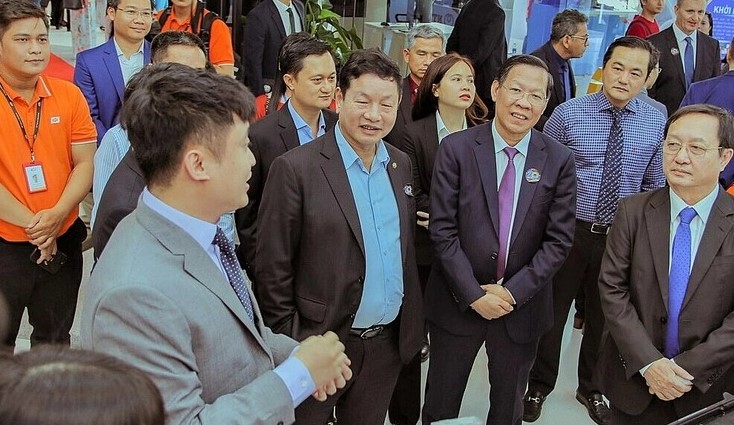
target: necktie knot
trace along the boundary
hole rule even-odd
[[[690,45],[692,42],[692,38],[690,36],[686,36],[684,40],[686,41],[686,43]]]
[[[229,240],[221,228],[217,227],[217,230],[212,243],[218,246],[221,249],[219,250],[228,252],[231,248],[231,244]]]
[[[513,161],[514,157],[518,152],[519,151],[515,148],[511,147],[505,147],[503,150],[504,152],[507,156],[510,161]]]
[[[623,110],[622,109],[612,108],[611,112],[612,114],[613,123],[617,124],[620,122],[623,112]]]
[[[679,214],[682,223],[686,224],[690,224],[693,219],[697,214],[695,209],[691,207],[685,207]]]

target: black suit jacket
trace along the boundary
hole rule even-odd
[[[606,319],[606,331],[602,341],[599,362],[602,390],[615,406],[630,415],[638,415],[646,409],[653,397],[638,370],[663,356],[667,319],[670,231],[670,202],[669,187],[655,191],[631,196],[620,201],[602,262],[599,281],[600,298]],[[710,213],[693,265],[679,318],[679,334],[681,353],[673,360],[695,377],[692,390],[672,402],[678,415],[682,416],[721,400],[723,391],[734,392],[734,286],[731,279],[734,266],[734,199],[721,188]]]
[[[652,35],[648,39],[661,53],[659,64],[662,70],[654,86],[648,91],[648,95],[665,105],[670,116],[678,109],[686,92],[685,77],[681,57],[684,53],[679,48],[672,26],[656,34]],[[695,64],[693,82],[700,81],[720,75],[720,49],[718,41],[703,33],[698,30],[695,57]]]
[[[396,147],[407,153],[411,161],[413,178],[413,192],[416,203],[416,210],[430,213],[429,198],[433,168],[437,151],[439,146],[435,113],[411,123],[406,127],[403,139]],[[416,249],[417,263],[421,265],[431,265],[433,257],[432,247],[428,230],[420,226],[416,226]]]
[[[435,255],[434,265],[426,287],[425,300],[426,317],[431,324],[458,335],[487,334],[486,320],[468,306],[485,294],[480,285],[496,283],[499,245],[499,210],[495,150],[489,122],[448,136],[440,144],[433,173],[430,197],[431,218],[429,228]],[[524,174],[533,168],[540,176],[539,181],[532,183],[523,178],[520,188],[503,284],[518,303],[512,312],[500,318],[514,343],[523,344],[537,341],[552,325],[552,278],[565,260],[571,248],[575,227],[576,181],[574,159],[572,151],[545,134],[532,130]]]
[[[256,293],[265,322],[276,332],[284,333],[298,340],[331,330],[345,341],[361,301],[366,265],[365,251],[360,222],[351,188],[333,129],[325,135],[282,155],[273,162],[263,194],[258,221],[259,232],[267,237],[258,237],[256,269],[258,278]],[[423,321],[421,295],[415,262],[414,245],[415,202],[405,189],[412,181],[410,162],[406,154],[386,143],[391,162],[388,172],[397,202],[399,214],[404,297],[398,318],[399,348],[401,359],[407,364],[422,347]]]
[[[564,94],[564,84],[560,77],[562,77],[556,65],[554,58],[557,54],[554,49],[550,41],[548,42],[530,54],[539,58],[545,62],[548,67],[553,79],[554,86],[548,100],[546,108],[535,127],[538,131],[542,131],[546,122],[550,117],[555,108],[566,100]],[[576,87],[574,74],[569,62],[568,64],[570,80],[571,98],[575,97],[576,93]]]
[[[288,108],[285,104],[281,109],[252,124],[249,131],[250,147],[256,159],[256,163],[252,170],[252,176],[248,182],[249,186],[248,193],[249,202],[246,206],[236,211],[235,216],[236,226],[240,241],[238,256],[241,264],[254,284],[257,280],[254,266],[255,262],[258,211],[263,190],[272,162],[279,156],[300,145],[295,125]],[[324,108],[323,113],[327,131],[331,130],[335,125],[338,118],[337,114],[330,110]]]
[[[136,160],[132,148],[126,154],[111,175],[101,197],[92,233],[92,238],[95,260],[100,257],[113,232],[121,220],[133,211],[137,206],[139,197],[145,186],[145,181],[141,170]]]
[[[412,115],[412,106],[410,92],[411,92],[410,83],[410,76],[406,76],[402,82],[402,95],[395,124],[389,134],[383,139],[394,146],[398,147],[403,141],[405,134],[406,126],[413,122]]]
[[[246,83],[255,96],[259,95],[264,93],[264,80],[274,80],[278,65],[278,55],[282,44],[286,37],[286,31],[277,9],[272,0],[263,0],[248,13],[244,33],[245,54],[244,61]],[[306,29],[304,22],[305,11],[303,3],[299,0],[291,0],[298,13],[295,18],[300,20],[302,28]]]
[[[471,0],[461,10],[455,22],[453,31],[447,41],[446,52],[455,52],[468,56],[472,61],[476,73],[475,82],[477,93],[489,108],[490,112],[489,117],[494,117],[494,103],[491,98],[490,87],[501,65],[507,57],[507,46],[505,36],[505,14],[497,0]]]

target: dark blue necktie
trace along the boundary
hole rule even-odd
[[[250,320],[254,321],[254,316],[252,302],[250,298],[249,293],[246,287],[245,278],[237,260],[233,245],[228,239],[222,229],[218,227],[216,234],[212,243],[219,247],[221,261],[229,282],[242,304]]]
[[[597,201],[595,222],[605,224],[611,224],[613,220],[619,200],[622,168],[623,144],[622,129],[621,124],[622,110],[614,108],[611,110],[612,116],[612,123],[606,151],[602,175],[602,181],[598,200]]]
[[[693,49],[692,40],[689,36],[685,38],[686,46],[684,56],[684,70],[686,82],[686,89],[691,85],[693,81],[694,67],[694,53]]]
[[[691,236],[690,223],[695,217],[697,213],[692,207],[686,207],[679,214],[680,222],[677,228],[673,242],[671,262],[669,277],[669,289],[668,312],[664,354],[668,358],[673,358],[680,352],[679,343],[679,318],[689,279],[691,263]]]
[[[565,97],[564,101],[571,99],[572,95],[571,91],[570,74],[568,64],[564,62],[561,66],[562,76],[564,87],[564,93]]]

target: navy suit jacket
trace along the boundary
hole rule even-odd
[[[564,84],[561,78],[562,76],[557,68],[553,58],[556,54],[550,41],[548,42],[530,54],[539,58],[545,62],[549,69],[553,79],[553,90],[549,96],[547,106],[535,127],[537,130],[542,131],[546,121],[548,120],[557,106],[566,101],[564,90]],[[574,98],[576,94],[576,85],[573,71],[569,61],[568,69],[570,80],[570,88],[571,94],[570,98]]]
[[[661,53],[659,64],[662,70],[655,84],[648,92],[649,96],[664,104],[668,110],[668,116],[672,115],[679,107],[682,99],[686,93],[685,79],[683,66],[680,56],[685,53],[680,51],[672,26],[656,34],[652,35],[648,39]],[[693,78],[693,83],[715,77],[720,74],[720,50],[718,41],[699,31],[697,35],[697,43],[695,55],[695,66]]]
[[[486,332],[486,320],[470,308],[470,304],[485,294],[480,285],[496,283],[499,245],[499,214],[495,151],[490,122],[451,135],[443,139],[439,147],[433,172],[430,196],[431,219],[429,229],[434,248],[435,257],[425,296],[426,317],[431,323],[457,335],[469,335]],[[512,312],[501,318],[514,342],[520,344],[535,341],[552,326],[552,278],[565,260],[571,248],[575,227],[576,181],[573,153],[554,139],[532,129],[531,137],[517,205],[503,285],[509,290],[517,304]],[[541,175],[539,182],[531,183],[524,177],[531,168]]]
[[[245,56],[244,60],[246,83],[255,96],[259,95],[264,93],[264,80],[271,80],[275,78],[278,65],[278,57],[281,46],[286,37],[286,30],[280,17],[279,12],[272,0],[264,0],[250,11],[247,17],[244,33]],[[298,0],[291,1],[298,13],[294,17],[300,20],[302,27],[306,30],[303,20],[305,16],[304,4]]]
[[[77,55],[74,76],[74,82],[81,90],[87,101],[97,130],[98,145],[107,131],[118,122],[118,114],[124,95],[125,85],[121,68],[113,40],[112,38],[103,44],[94,48],[81,52]],[[148,64],[151,60],[150,42],[144,41],[144,63]]]

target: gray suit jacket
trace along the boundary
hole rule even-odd
[[[256,325],[249,320],[243,307],[224,275],[198,243],[179,227],[140,202],[136,210],[121,221],[93,272],[86,295],[81,321],[81,347],[111,354],[139,368],[153,379],[163,395],[168,423],[173,425],[186,424],[238,425],[249,424],[281,424],[294,422],[294,408],[288,388],[272,370],[287,358],[297,343],[286,336],[273,334],[263,323],[258,308],[255,304]]]

